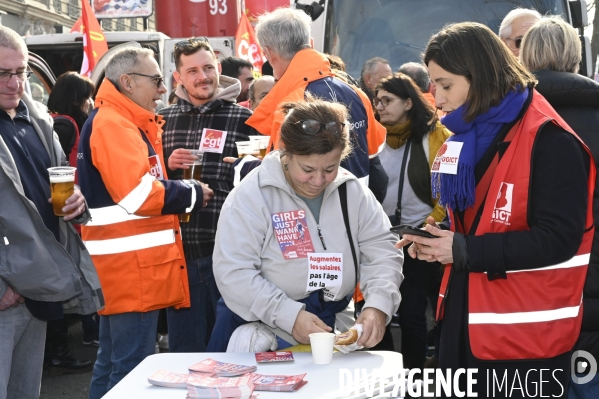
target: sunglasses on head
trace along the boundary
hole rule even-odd
[[[175,43],[174,47],[177,49],[184,48],[189,46],[193,46],[196,42],[208,42],[208,38],[206,37],[193,37],[195,38],[191,38],[180,41],[176,43]]]
[[[522,41],[523,37],[521,36],[515,38],[514,39],[510,38],[506,38],[506,40],[512,41],[514,42],[514,46],[518,49],[520,48]]]
[[[310,135],[314,135],[323,130],[325,130],[336,135],[339,135],[345,127],[345,123],[335,121],[324,123],[314,120],[300,120],[292,124],[295,125],[299,125],[306,134]]]

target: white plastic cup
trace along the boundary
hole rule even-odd
[[[309,335],[313,360],[314,364],[330,364],[332,361],[335,333],[313,333]]]
[[[48,168],[50,185],[51,187],[51,194],[54,214],[57,216],[63,216],[67,215],[61,210],[66,205],[66,201],[74,192],[74,184],[76,168],[64,166],[65,167],[56,167]]]
[[[241,158],[245,156],[246,155],[259,155],[259,142],[255,141],[246,141],[244,142],[236,142],[236,144],[238,152],[238,157]]]

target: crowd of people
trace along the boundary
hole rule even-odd
[[[551,369],[542,393],[553,397],[590,398],[599,394],[599,376],[586,384],[577,384],[571,371],[573,351],[583,349],[599,359],[599,249],[593,220],[599,209],[595,160],[599,154],[599,84],[577,73],[582,53],[577,31],[557,16],[543,16],[533,10],[515,9],[504,18],[497,35],[485,25],[469,22],[451,24],[431,36],[420,63],[410,62],[393,69],[387,60],[377,57],[365,61],[359,80],[349,76],[342,59],[311,48],[310,17],[300,10],[282,8],[259,17],[255,32],[272,71],[256,79],[250,62],[231,57],[219,61],[209,43],[191,38],[175,44],[176,84],[167,107],[155,111],[167,88],[151,49],[122,48],[106,63],[105,78],[97,90],[89,79],[72,72],[60,76],[45,108],[24,89],[29,75],[26,44],[16,32],[0,25],[0,235],[0,399],[39,398],[42,367],[89,370],[92,361],[76,359],[69,350],[67,313],[80,314],[86,344],[99,346],[89,393],[90,399],[99,399],[155,350],[160,313],[166,314],[170,352],[270,351],[309,343],[309,333],[343,331],[359,323],[363,329],[357,345],[372,350],[401,350],[405,368],[479,369],[473,392],[484,398],[493,375],[528,375],[529,370]],[[68,164],[77,166],[77,184],[60,217],[53,214],[47,168]],[[237,144],[255,136],[269,136],[266,156],[238,158]],[[427,360],[427,307],[436,308],[435,355]],[[405,224],[432,234],[393,234],[390,227]],[[395,348],[390,328],[393,319],[401,326],[401,348]],[[511,397],[526,397],[537,381],[527,379]],[[454,381],[465,392],[466,377]]]

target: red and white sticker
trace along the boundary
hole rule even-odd
[[[343,276],[343,253],[309,253],[308,258],[309,269],[306,292],[311,292],[319,289],[323,290],[325,297],[334,300],[337,296],[341,288]]]
[[[227,134],[227,132],[214,129],[203,128],[203,130],[199,149],[205,152],[210,152],[222,154],[223,152]]]
[[[292,211],[275,213],[271,215],[271,221],[273,225],[275,235],[279,243],[281,251],[285,259],[307,258],[308,253],[315,251],[311,238],[306,217],[306,211],[301,209]]]
[[[439,150],[436,156],[432,166],[431,171],[434,172],[449,174],[457,174],[458,163],[463,144],[462,142],[456,142],[450,141],[443,144]]]
[[[148,158],[150,165],[150,169],[149,173],[157,179],[162,180],[164,180],[163,168],[162,167],[160,159],[158,155],[152,155],[154,156],[149,156]]]

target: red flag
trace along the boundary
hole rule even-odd
[[[69,33],[83,33],[84,31],[84,27],[82,22],[82,18],[80,17],[74,24],[71,29]]]
[[[93,69],[102,55],[108,51],[108,45],[100,25],[93,12],[88,1],[86,0],[82,0],[82,16],[81,18],[84,31],[83,37],[84,55],[81,71],[81,75],[90,76]]]
[[[260,47],[256,39],[254,30],[246,14],[243,13],[240,20],[235,39],[236,45],[236,53],[238,57],[248,61],[253,65],[255,70],[260,71],[262,66],[266,60]]]

